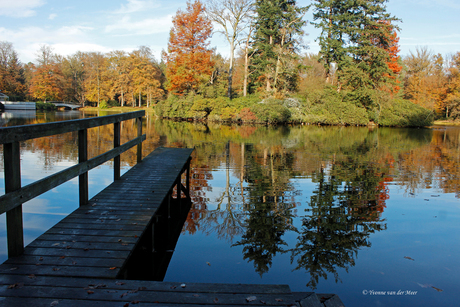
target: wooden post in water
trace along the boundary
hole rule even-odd
[[[78,145],[79,159],[79,163],[86,162],[87,160],[87,129],[83,129],[78,131]],[[86,205],[88,201],[88,172],[79,175],[79,200],[80,206]]]
[[[120,122],[116,122],[115,124],[114,122],[114,148],[116,148],[120,146]],[[120,159],[120,155],[119,155],[114,158],[114,180],[119,180],[120,178],[120,163],[121,165]]]
[[[17,256],[22,254],[24,249],[23,228],[22,204],[18,204],[15,208],[6,212],[7,239],[8,257]],[[4,144],[4,163],[5,185],[5,193],[12,192],[21,188],[20,161],[20,149],[19,142],[13,142]]]
[[[138,137],[142,136],[142,117],[139,117],[136,119],[137,123],[137,135]],[[142,143],[139,143],[137,146],[137,163],[140,163],[142,160]]]

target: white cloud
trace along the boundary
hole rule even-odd
[[[50,14],[48,18],[48,19],[52,20],[56,18],[57,16],[57,14]]]
[[[39,7],[45,4],[45,0],[0,0],[0,15],[6,16],[17,17],[30,17],[36,15],[35,8]]]
[[[105,27],[105,32],[119,32],[116,34],[125,35],[148,35],[158,33],[168,33],[172,25],[172,15],[167,15],[167,16],[155,19],[146,19],[139,21],[133,21],[129,16],[125,16],[120,20],[113,24],[109,25]]]
[[[50,45],[55,53],[65,56],[73,54],[78,51],[86,52],[87,51],[96,51],[107,52],[111,49],[92,42],[89,37],[89,34],[94,28],[81,26],[66,26],[56,29],[52,29],[37,27],[24,27],[16,30],[0,28],[0,41],[9,41],[13,43],[15,49],[19,54],[22,63],[35,62],[36,53],[43,44]]]
[[[115,14],[127,14],[137,12],[142,12],[146,10],[160,7],[160,4],[156,2],[158,1],[149,0],[145,1],[137,0],[127,0],[127,5],[121,4],[121,8],[113,12]]]

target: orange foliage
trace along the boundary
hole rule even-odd
[[[180,95],[193,90],[196,90],[201,82],[208,79],[212,72],[213,64],[211,58],[212,54],[212,50],[207,49],[209,44],[208,40],[211,36],[212,32],[212,22],[204,15],[205,10],[204,6],[199,0],[192,3],[188,2],[186,12],[178,11],[176,15],[173,19],[173,26],[170,32],[170,37],[168,45],[168,53],[163,53],[163,58],[166,63],[166,72],[169,82],[167,89]]]
[[[64,88],[64,79],[61,71],[57,65],[53,64],[46,64],[38,67],[33,73],[30,89],[29,88],[30,93],[34,98],[46,101],[47,100],[57,100],[62,99]]]
[[[389,21],[379,21],[380,24],[385,27],[385,39],[386,43],[378,45],[387,52],[389,56],[389,60],[387,63],[388,67],[393,73],[393,75],[386,75],[394,84],[392,89],[389,90],[393,93],[397,93],[400,89],[400,85],[396,85],[401,82],[396,78],[401,73],[402,67],[399,63],[400,57],[398,54],[400,50],[398,43],[399,43],[399,38],[397,35],[396,31]]]

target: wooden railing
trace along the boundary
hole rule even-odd
[[[79,206],[85,205],[88,201],[88,171],[111,159],[114,159],[114,180],[120,179],[120,154],[137,145],[137,162],[142,162],[142,143],[146,138],[146,134],[142,135],[142,117],[146,115],[144,110],[133,112],[92,118],[72,120],[41,124],[0,128],[0,144],[3,144],[5,188],[5,195],[0,197],[0,215],[6,212],[8,257],[15,256],[22,254],[24,249],[22,208],[23,203],[36,197],[74,178],[79,176]],[[20,159],[20,142],[31,139],[65,133],[78,131],[78,147],[79,163],[76,165],[25,186],[21,188]],[[109,124],[114,124],[113,149],[88,160],[87,155],[87,129]],[[120,122],[131,119],[137,119],[137,137],[125,143],[120,146]]]

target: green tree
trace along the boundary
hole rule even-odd
[[[257,0],[255,9],[257,15],[255,23],[254,41],[253,48],[255,49],[252,61],[252,65],[255,70],[254,77],[259,85],[264,84],[265,91],[269,93],[284,90],[295,90],[297,85],[298,70],[296,66],[292,64],[297,62],[298,52],[301,45],[301,37],[304,33],[302,27],[306,24],[302,18],[308,7],[298,7],[295,0]]]
[[[321,1],[314,2],[314,24],[323,30],[319,39],[321,50],[321,58],[327,71],[327,77],[331,76],[331,66],[334,65],[337,72],[337,89],[340,93],[343,88],[349,90],[349,99],[355,101],[368,108],[373,108],[379,104],[380,92],[386,83],[393,81],[387,76],[393,76],[394,72],[389,67],[387,63],[390,62],[390,55],[387,50],[393,42],[389,34],[396,28],[392,23],[399,20],[386,12],[385,0],[375,0],[357,1],[349,0]]]

